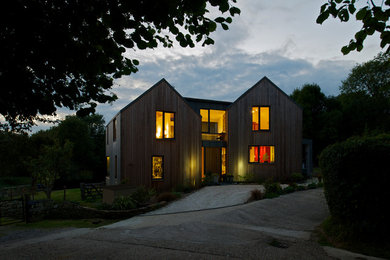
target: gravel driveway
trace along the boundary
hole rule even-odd
[[[147,215],[139,216],[97,229],[85,230],[50,237],[36,241],[32,240],[17,244],[10,244],[0,245],[1,259],[18,259],[22,258],[33,259],[143,259],[224,259],[228,258],[239,259],[326,259],[330,258],[321,246],[316,242],[310,239],[311,232],[328,216],[328,212],[323,193],[323,189],[317,189],[298,192],[272,199],[266,199],[242,205],[182,213],[174,213],[162,215]]]

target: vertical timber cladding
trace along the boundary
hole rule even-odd
[[[198,186],[201,181],[201,122],[200,117],[184,100],[164,78],[157,83],[142,95],[126,107],[121,111],[122,125],[121,123],[122,141],[122,168],[123,178],[128,184],[136,186],[143,185],[161,190],[169,189],[179,184],[189,184]],[[175,113],[174,139],[156,139],[156,111],[162,111]],[[152,180],[152,156],[163,156],[164,159],[163,180]]]
[[[301,172],[302,157],[301,153],[302,145],[302,109],[298,106],[281,90],[267,78],[265,77],[257,83],[240,97],[229,107],[228,114],[229,133],[228,152],[229,156],[228,165],[228,169],[229,173],[233,174],[235,179],[239,180],[241,176],[248,176],[252,175],[256,178],[265,178],[274,177],[280,179],[286,178],[294,172]],[[271,164],[256,164],[248,162],[248,150],[250,145],[256,145],[275,146],[275,163]],[[252,131],[252,117],[251,112],[252,106],[270,106],[270,131]]]

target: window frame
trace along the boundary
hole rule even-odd
[[[117,129],[117,121],[115,117],[113,120],[113,141],[114,143],[117,139],[116,133]]]
[[[156,140],[175,140],[176,136],[176,112],[163,110],[156,110],[155,113],[155,123],[154,136]],[[164,128],[165,120],[165,113],[170,113],[174,115],[174,123],[173,134],[173,138],[166,138],[164,134],[165,132],[165,126]],[[162,112],[162,136],[161,138],[157,138],[156,136],[157,124],[157,112]]]
[[[225,113],[225,117],[226,117],[226,110],[221,109],[205,108],[200,108],[199,113],[199,115],[200,113],[201,115],[200,110],[207,110],[208,114],[208,119],[207,123],[208,127],[208,131],[206,132],[203,131],[200,133],[204,134],[221,134],[226,133],[226,131],[225,127],[226,126],[222,125],[222,129],[225,129],[225,131],[221,130],[223,131],[220,133],[216,132],[216,133],[213,132],[213,133],[209,130],[211,129],[210,124],[210,120],[211,110],[222,111],[224,111]],[[203,122],[202,120],[201,123]],[[226,118],[224,119],[226,120]]]
[[[275,149],[276,151],[275,145],[249,145],[248,148],[248,162],[249,164],[264,165],[274,165],[276,162]],[[274,161],[272,162],[260,162],[260,147],[274,147]],[[251,147],[257,147],[259,152],[258,153],[258,161],[256,162],[251,162],[250,159],[250,151]]]
[[[163,173],[165,172],[164,169],[164,156],[162,155],[152,155],[151,158],[151,180],[154,182],[164,181],[165,174]],[[154,157],[161,157],[162,159],[162,178],[159,179],[153,178],[153,161]]]
[[[271,128],[271,106],[269,105],[253,105],[255,106],[251,106],[251,117],[252,115],[251,124],[251,128],[252,132],[270,132]],[[268,129],[260,129],[261,121],[261,108],[265,108],[266,106],[268,109]],[[253,130],[253,119],[252,112],[255,107],[259,108],[258,109],[258,117],[259,121],[258,130]]]

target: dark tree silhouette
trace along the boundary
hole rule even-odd
[[[367,36],[370,36],[377,32],[379,33],[381,39],[380,48],[387,48],[386,52],[390,54],[390,0],[382,0],[380,1],[368,0],[364,6],[357,11],[356,4],[359,1],[353,0],[329,0],[321,6],[320,13],[317,19],[317,23],[322,24],[331,15],[335,18],[339,18],[341,22],[348,22],[351,15],[355,14],[356,19],[362,22],[362,28],[355,35],[355,39],[351,39],[350,43],[342,48],[341,50],[343,54],[347,54],[351,51],[355,50],[360,51],[363,49],[363,44]]]
[[[37,119],[44,120],[43,116],[55,114],[58,107],[64,107],[78,111],[78,115],[85,115],[94,112],[97,103],[113,102],[117,98],[115,94],[109,91],[113,83],[113,79],[136,72],[139,61],[123,56],[127,48],[144,49],[157,47],[159,43],[166,47],[171,47],[175,39],[183,47],[194,47],[196,41],[206,45],[215,43],[210,36],[219,23],[226,31],[234,15],[241,11],[232,5],[237,0],[146,0],[140,1],[118,0],[67,0],[13,0],[2,3],[2,12],[0,16],[0,112],[7,122],[0,124],[0,128],[18,130],[29,129]],[[210,11],[217,9],[221,16],[211,20]]]

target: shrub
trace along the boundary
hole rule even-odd
[[[282,190],[284,194],[286,194],[291,193],[296,191],[294,190],[296,190],[294,186],[290,185],[288,186]]]
[[[385,231],[390,229],[390,214],[387,208],[389,197],[388,187],[389,181],[389,170],[388,161],[390,157],[390,134],[373,137],[357,137],[351,138],[346,141],[329,146],[320,154],[320,165],[322,170],[325,194],[329,209],[333,218],[342,223],[354,226],[354,230],[361,234],[374,235],[377,237],[384,237]]]
[[[139,205],[145,204],[145,203],[149,201],[151,197],[155,194],[155,190],[148,190],[145,186],[141,186],[137,188],[136,191],[131,194],[131,198]]]
[[[294,173],[292,173],[291,176],[291,180],[294,182],[300,182],[304,180],[304,175],[303,177],[302,173],[296,172]]]
[[[169,202],[181,197],[181,194],[180,193],[168,192],[164,192],[162,193],[157,196],[157,201],[159,202],[164,201]]]
[[[133,209],[137,207],[137,204],[132,197],[133,196],[125,196],[127,197],[122,196],[121,197],[115,198],[111,207],[112,209],[117,210],[126,210]]]
[[[261,191],[262,190],[256,189],[255,189],[251,191],[251,195],[249,199],[248,198],[248,202],[252,201],[259,200],[263,199],[264,195]]]
[[[307,187],[307,189],[313,189],[317,188],[317,184],[313,182],[314,183],[310,183]]]
[[[307,189],[306,186],[300,185],[299,184],[296,188],[296,191],[303,191]]]
[[[282,190],[280,183],[271,181],[273,180],[268,180],[264,183],[265,191],[265,197],[267,198],[271,198],[278,197],[281,193],[282,195]]]

